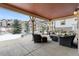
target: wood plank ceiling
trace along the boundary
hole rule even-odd
[[[17,11],[21,10],[19,11],[24,11],[24,13],[28,13],[27,12],[34,16],[39,17],[40,17],[50,20],[57,18],[59,18],[73,15],[74,10],[78,7],[79,4],[75,3],[5,3],[7,4],[2,4],[2,6],[6,6],[11,9],[16,9]]]

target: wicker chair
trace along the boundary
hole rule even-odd
[[[59,44],[65,46],[72,47],[74,38],[75,38],[75,35],[70,35],[72,36],[67,36],[61,37],[63,36],[58,37],[60,38],[59,42],[60,40]]]
[[[35,43],[41,43],[41,38],[42,38],[40,34],[33,34],[33,39]]]
[[[51,34],[49,35],[52,40],[56,42],[58,42],[58,36],[55,34]]]
[[[35,43],[46,43],[47,41],[47,37],[44,36],[43,38],[40,34],[31,34],[33,35],[33,39]]]

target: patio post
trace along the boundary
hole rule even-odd
[[[35,17],[31,16],[30,17],[30,18],[32,22],[32,34],[34,34],[34,28],[35,30],[34,25]]]

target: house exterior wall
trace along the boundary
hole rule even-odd
[[[55,22],[54,25],[55,23],[55,28],[62,28],[60,29],[65,28],[66,28],[70,30],[77,30],[77,21],[74,20],[77,18],[73,17],[75,18],[70,18],[65,20],[65,24],[63,26],[61,23],[64,19],[63,20],[55,21]]]

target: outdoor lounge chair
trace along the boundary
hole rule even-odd
[[[47,37],[43,36],[43,37],[39,34],[33,34],[33,39],[35,43],[46,43],[47,41]]]
[[[33,34],[33,39],[35,43],[41,43],[41,38],[42,38],[40,34]]]
[[[60,40],[59,44],[65,46],[72,47],[73,45],[73,41],[75,37],[75,35],[70,35],[72,36],[62,36],[58,37],[60,38],[59,42]]]

